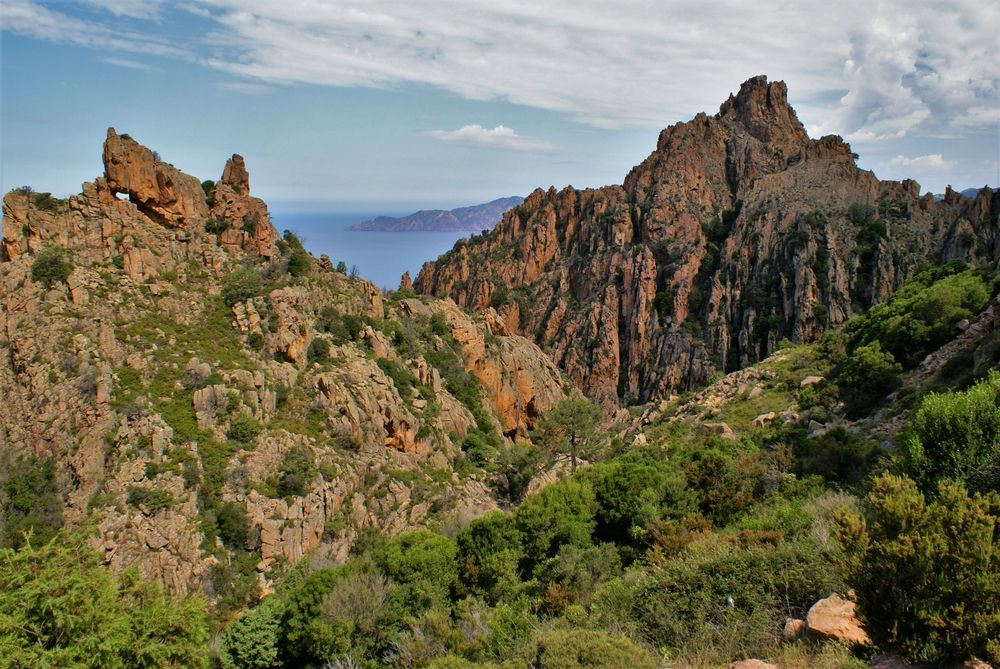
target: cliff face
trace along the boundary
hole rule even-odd
[[[276,562],[293,563],[310,551],[343,558],[358,531],[372,526],[393,534],[451,513],[465,519],[497,506],[489,476],[481,470],[457,474],[463,439],[472,431],[501,433],[510,442],[524,439],[540,414],[564,397],[562,374],[536,345],[507,331],[494,312],[475,318],[445,299],[388,300],[369,282],[347,278],[277,236],[262,201],[249,195],[249,176],[241,156],[230,158],[218,183],[204,185],[159,160],[151,151],[111,129],[104,150],[106,173],[65,202],[24,189],[5,195],[0,269],[0,455],[4,461],[30,454],[54,457],[66,523],[96,523],[96,544],[113,568],[135,565],[173,591],[212,590],[213,573],[234,567],[237,555],[250,551],[262,579]],[[245,512],[250,527],[246,546],[224,546],[213,528],[221,508]],[[37,255],[56,247],[68,263],[66,280],[36,280]],[[299,489],[282,489],[281,478],[288,462],[312,462]],[[289,269],[293,254],[300,253],[298,270]]]
[[[702,385],[714,372],[739,368],[768,355],[782,338],[804,343],[885,298],[923,265],[958,258],[975,263],[987,261],[1000,251],[1000,194],[985,189],[970,200],[950,191],[940,203],[921,195],[915,181],[880,181],[870,172],[859,169],[849,146],[834,135],[811,141],[787,101],[786,85],[757,77],[749,80],[713,116],[701,115],[663,130],[652,154],[626,176],[623,185],[594,189],[536,190],[492,232],[459,244],[436,262],[425,264],[414,286],[423,293],[449,297],[473,310],[494,306],[510,329],[535,339],[586,393],[608,404],[646,400],[658,394]]]

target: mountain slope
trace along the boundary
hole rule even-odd
[[[782,338],[805,343],[885,298],[922,266],[957,258],[979,264],[995,256],[1000,246],[1000,195],[984,188],[972,201],[951,192],[938,204],[913,181],[882,181],[858,167],[849,146],[836,136],[810,140],[787,100],[786,85],[755,76],[713,116],[701,115],[662,131],[654,152],[627,175],[623,185],[592,189],[536,190],[491,232],[473,240],[459,242],[453,250],[423,268],[415,284],[422,293],[446,296],[471,309],[496,308],[511,329],[535,339],[588,395],[607,403],[644,401],[666,392],[702,385],[716,372],[736,369],[767,356]]]
[[[523,202],[523,198],[518,196],[497,199],[483,204],[447,210],[422,210],[403,217],[392,217],[382,216],[350,226],[349,230],[402,232],[421,231],[466,231],[477,232],[490,229],[495,226],[505,212]]]
[[[96,524],[95,544],[107,564],[117,569],[134,565],[175,593],[203,590],[236,606],[277,566],[293,564],[310,551],[342,559],[358,533],[368,527],[394,533],[445,517],[468,518],[497,507],[503,483],[464,453],[467,440],[496,449],[524,439],[540,415],[564,396],[563,379],[548,357],[529,341],[509,334],[497,317],[473,318],[448,300],[386,299],[372,283],[348,278],[307,254],[293,234],[278,237],[262,201],[251,196],[243,158],[232,156],[219,183],[198,183],[128,137],[109,130],[104,149],[105,174],[64,202],[23,188],[5,195],[0,266],[0,460],[8,466],[50,461],[62,521],[70,525]]]

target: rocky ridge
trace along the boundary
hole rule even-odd
[[[495,312],[474,318],[447,299],[387,299],[370,283],[349,278],[307,255],[294,235],[281,238],[270,222],[265,202],[252,196],[244,158],[233,155],[218,182],[197,182],[127,136],[110,129],[104,147],[105,174],[63,202],[24,188],[4,196],[0,267],[0,386],[0,452],[6,457],[55,456],[66,522],[96,524],[95,544],[116,570],[134,565],[173,592],[218,591],[248,554],[262,583],[277,565],[292,565],[310,551],[340,560],[365,527],[395,533],[445,518],[468,519],[497,506],[496,487],[489,473],[463,465],[462,440],[472,431],[499,433],[509,443],[525,439],[538,416],[564,396],[564,379],[547,356],[532,343],[509,332]],[[36,278],[36,261],[57,248],[69,270],[65,281]],[[248,519],[242,546],[219,534],[223,512]]]
[[[984,263],[1000,250],[1000,194],[985,188],[970,200],[950,190],[939,203],[912,181],[879,181],[872,172],[859,169],[849,145],[836,135],[811,140],[787,100],[786,85],[752,77],[711,116],[703,114],[663,130],[652,154],[628,174],[622,185],[593,189],[536,190],[491,232],[459,244],[435,262],[426,264],[414,284],[419,292],[452,298],[461,306],[476,310],[494,307],[510,330],[535,339],[585,392],[609,405],[635,402],[704,384],[717,371],[732,371],[768,356],[783,338],[805,343],[887,297],[921,267],[953,259]]]

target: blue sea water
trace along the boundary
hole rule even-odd
[[[451,248],[457,240],[468,236],[470,232],[379,232],[346,230],[350,225],[382,215],[387,212],[368,213],[283,213],[275,211],[271,216],[278,231],[291,230],[302,239],[307,250],[317,257],[326,253],[334,264],[342,260],[350,267],[356,265],[361,276],[382,288],[397,289],[403,271],[409,271],[414,280],[423,262],[436,258]]]

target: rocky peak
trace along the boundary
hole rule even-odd
[[[250,194],[249,175],[245,165],[244,158],[238,154],[233,154],[231,158],[226,162],[221,181],[238,191],[246,195]]]
[[[657,395],[701,385],[716,371],[732,371],[766,357],[783,338],[806,343],[884,299],[922,266],[955,259],[982,264],[1000,252],[1000,196],[987,189],[972,201],[949,191],[940,203],[921,195],[916,181],[882,181],[859,167],[850,146],[836,135],[810,140],[788,101],[786,85],[761,76],[750,79],[711,116],[704,114],[661,131],[655,150],[628,174],[622,185],[593,189],[535,190],[488,235],[462,242],[435,263],[426,265],[414,283],[418,291],[454,298],[459,305],[483,311],[493,305],[510,330],[535,338],[586,393],[606,404],[647,400]]]
[[[786,84],[782,81],[768,82],[766,75],[758,75],[744,82],[735,96],[731,95],[722,105],[716,118],[725,119],[734,119],[755,137],[763,142],[772,143],[777,140],[782,143],[805,144],[808,140],[806,133],[795,112],[788,102]]]
[[[169,227],[190,228],[208,217],[208,207],[205,195],[197,179],[180,171],[171,165],[161,161],[156,153],[135,141],[127,134],[118,135],[114,128],[109,128],[103,151],[103,159],[107,184],[112,192],[128,194],[130,200],[146,215]]]

